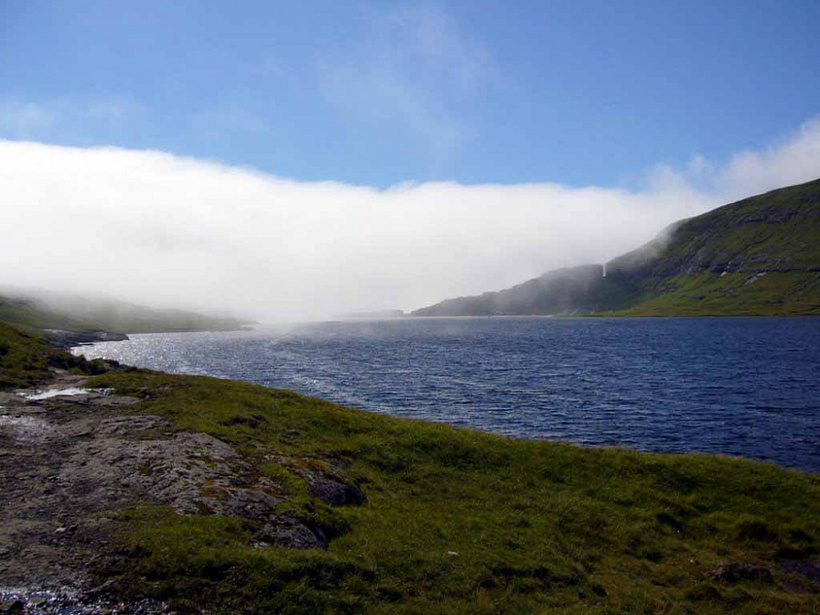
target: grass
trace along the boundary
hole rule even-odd
[[[101,360],[87,361],[81,357],[75,357],[67,353],[48,346],[41,337],[0,322],[0,390],[10,388],[24,388],[39,384],[53,378],[51,368],[59,368],[86,374],[100,373],[104,368]]]
[[[766,464],[704,455],[655,455],[615,449],[589,449],[557,443],[519,441],[472,431],[358,411],[284,391],[207,378],[135,373],[98,375],[90,384],[147,397],[135,410],[168,417],[176,429],[206,432],[229,442],[294,494],[289,510],[338,530],[328,550],[254,549],[251,526],[218,516],[179,516],[159,507],[136,508],[121,519],[120,548],[129,555],[127,568],[110,571],[136,593],[169,600],[183,612],[205,602],[214,612],[225,613],[813,613],[820,605],[816,594],[785,592],[776,559],[785,556],[814,557],[820,547],[820,478]],[[369,501],[362,507],[327,507],[311,499],[298,476],[264,461],[271,452],[308,460],[333,459],[366,491]],[[721,562],[752,563],[768,567],[776,577],[774,584],[747,581],[731,585],[710,580]]]
[[[696,275],[679,275],[665,282],[661,294],[651,297],[632,308],[611,314],[627,316],[777,316],[820,315],[820,272],[771,272],[761,277],[751,273],[727,273],[724,277],[704,272]]]
[[[624,315],[647,316],[757,315],[764,316],[820,315],[820,180],[785,188],[730,204],[684,222],[673,232],[660,259],[649,261],[637,272],[619,271],[616,263],[613,269],[639,291],[633,307],[620,313]]]

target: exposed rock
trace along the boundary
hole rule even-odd
[[[114,333],[107,331],[72,331],[56,329],[49,329],[47,339],[48,342],[57,347],[64,348],[109,341],[120,341],[129,340],[128,336],[122,333]]]
[[[326,504],[332,506],[359,505],[366,503],[366,496],[360,488],[346,479],[339,468],[323,460],[282,457],[277,457],[272,459],[306,481],[310,494]]]
[[[144,600],[125,603],[87,594],[80,595],[65,591],[17,590],[0,590],[0,615],[113,615],[157,615],[168,612],[167,604]]]
[[[774,581],[771,571],[764,567],[741,563],[726,563],[720,565],[712,576],[712,580],[719,582],[730,584],[736,583],[742,581],[752,581],[770,584]]]
[[[779,562],[779,567],[782,572],[790,576],[792,580],[784,580],[783,585],[786,589],[798,593],[820,593],[820,561],[815,560],[808,557],[798,557],[800,558],[788,559]]]
[[[296,548],[327,548],[328,536],[314,521],[279,512],[287,496],[283,488],[223,441],[203,433],[170,431],[171,426],[159,416],[122,415],[122,408],[141,400],[86,388],[82,395],[28,399],[33,391],[0,392],[0,546],[0,587],[66,588],[71,595],[88,597],[99,582],[91,572],[94,563],[119,556],[110,551],[114,514],[137,503],[150,502],[169,506],[177,514],[218,514],[246,520],[257,532],[253,539],[258,547],[275,544]],[[309,460],[277,457],[276,462],[305,480],[313,496],[332,506],[358,504],[365,501],[363,492],[345,478],[340,469],[319,459]],[[60,372],[47,390],[85,385],[82,377]],[[80,610],[76,613],[90,613],[99,611]],[[136,607],[124,612],[137,613]]]
[[[366,501],[366,497],[363,491],[359,488],[335,477],[316,473],[306,473],[310,494],[325,503],[332,506],[355,505],[361,505]]]
[[[265,543],[282,545],[294,548],[327,548],[328,540],[320,528],[316,527],[311,529],[300,520],[290,517],[281,517],[271,522],[266,524],[261,531],[257,533],[257,539]]]
[[[22,614],[25,604],[24,602],[18,599],[10,599],[0,602],[0,614],[14,614],[12,615]]]

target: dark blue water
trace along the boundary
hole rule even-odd
[[[359,408],[456,424],[518,437],[564,440],[587,445],[617,445],[661,452],[701,451],[749,457],[809,471],[820,471],[820,318],[625,319],[478,318],[319,323],[249,332],[134,335],[129,342],[104,343],[81,349],[86,356],[111,358],[130,364],[179,373],[204,374],[245,380],[269,386],[292,389]]]

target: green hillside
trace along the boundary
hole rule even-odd
[[[89,326],[65,314],[53,310],[44,305],[30,299],[0,295],[0,320],[33,329],[89,330]]]
[[[0,390],[14,388],[31,386],[46,382],[52,378],[52,369],[71,370],[86,374],[99,373],[103,367],[101,361],[87,361],[81,357],[77,357],[56,349],[45,343],[42,338],[32,335],[0,321]]]
[[[653,244],[613,260],[607,265],[609,275],[636,296],[637,300],[628,313],[649,315],[690,314],[746,314],[777,315],[820,314],[820,179],[804,184],[782,189],[731,204],[680,223],[670,233],[665,246]]]
[[[33,330],[54,329],[72,331],[104,331],[120,333],[137,333],[214,330],[236,330],[242,327],[243,321],[233,318],[214,317],[187,311],[168,309],[155,309],[119,301],[60,294],[37,294],[4,291],[0,296],[0,319]]]
[[[627,315],[820,315],[820,179],[808,183],[781,189],[724,206],[700,216],[676,223],[650,243],[607,263],[605,278],[602,266],[585,266],[551,272],[510,289],[478,296],[451,299],[412,313],[418,316],[560,314],[576,314],[614,312]]]

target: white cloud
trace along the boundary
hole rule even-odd
[[[759,151],[743,151],[736,154],[722,167],[698,155],[694,156],[687,166],[680,169],[661,164],[657,165],[650,175],[650,186],[656,191],[702,193],[729,201],[783,186],[795,184],[815,179],[820,175],[820,116],[806,122],[794,133]]]
[[[404,184],[385,190],[330,182],[298,182],[250,170],[156,152],[101,148],[84,149],[0,140],[0,226],[6,230],[0,249],[0,283],[86,292],[103,292],[145,304],[239,311],[261,319],[323,317],[354,310],[419,307],[447,297],[506,287],[552,268],[607,260],[652,238],[664,225],[741,197],[820,176],[820,122],[813,121],[788,140],[760,152],[744,152],[720,168],[702,159],[683,169],[658,168],[647,188],[638,192],[594,187],[570,188],[555,184],[463,185],[451,182]]]
[[[357,48],[341,50],[320,59],[317,67],[320,89],[327,102],[355,121],[374,122],[388,127],[392,134],[401,133],[426,146],[436,159],[444,159],[458,149],[467,130],[463,118],[468,103],[481,87],[491,80],[496,71],[492,57],[480,44],[464,34],[440,7],[430,4],[418,4],[371,15],[371,26],[368,37]]]
[[[719,174],[719,188],[726,193],[741,194],[749,190],[753,192],[761,192],[783,184],[793,184],[817,177],[820,160],[820,118],[816,118],[804,124],[798,132],[782,142],[769,147],[760,152],[745,151],[733,157],[726,169]]]

